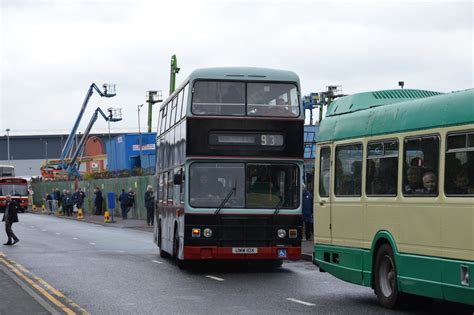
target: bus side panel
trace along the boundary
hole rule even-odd
[[[162,235],[162,247],[161,249],[170,254],[174,253],[173,252],[173,239],[175,216],[175,212],[172,206],[158,206],[159,216],[159,221],[161,221]],[[160,224],[160,222],[157,223]]]
[[[326,271],[340,279],[349,282],[360,285],[370,285],[369,281],[364,281],[364,261],[370,260],[370,251],[365,249],[337,246],[318,244],[315,245],[314,252],[314,263],[318,265],[322,270]]]
[[[461,266],[467,266],[471,274],[474,269],[474,263],[471,261],[466,261],[452,260],[435,257],[422,256],[405,254],[400,254],[398,259],[399,285],[401,291],[407,293],[425,296],[433,298],[444,299],[451,301],[474,305],[474,282],[471,280],[469,286],[461,284]]]
[[[472,276],[474,273],[474,261],[464,261],[444,260],[442,264],[443,284],[443,292],[445,299],[452,301],[468,304],[474,305],[474,281],[472,280]],[[469,271],[471,279],[469,285],[470,286],[462,285],[461,282],[461,267],[465,268],[467,267]]]

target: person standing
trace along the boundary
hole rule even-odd
[[[125,191],[125,189],[122,189],[122,191],[119,197],[120,208],[121,208],[122,219],[127,219],[128,198],[128,194]]]
[[[71,195],[69,190],[67,190],[63,196],[63,206],[65,214],[65,215],[70,216],[72,216],[73,209],[74,203],[73,196]]]
[[[48,211],[48,214],[52,214],[53,212],[53,198],[51,194],[46,193],[45,201],[46,203],[46,207]]]
[[[147,190],[144,196],[145,204],[145,206],[147,210],[147,225],[153,225],[154,223],[154,211],[155,199],[152,186],[148,184],[147,189]]]
[[[130,187],[127,196],[128,200],[128,204],[127,208],[126,215],[127,216],[131,208],[134,206],[135,202],[135,195],[136,195],[133,191]]]
[[[6,206],[4,215],[2,221],[6,222],[5,223],[5,228],[8,239],[6,243],[3,244],[6,246],[10,246],[14,245],[19,242],[19,240],[17,236],[13,233],[12,227],[13,223],[15,223],[19,222],[17,214],[18,202],[17,204],[16,200],[12,200],[10,195],[6,195]]]
[[[313,197],[311,193],[307,190],[305,185],[303,183],[303,201],[302,210],[304,225],[306,241],[310,239],[312,234],[313,234]]]
[[[94,191],[95,195],[94,206],[95,204],[95,215],[102,215],[102,209],[103,199],[101,190],[97,187],[96,187]]]

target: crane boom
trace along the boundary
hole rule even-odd
[[[93,94],[93,91],[96,90],[98,94],[102,97],[111,97],[115,96],[115,91],[110,92],[108,89],[108,85],[106,84],[103,85],[104,89],[104,92],[101,91],[95,83],[92,83],[87,92],[79,113],[79,114],[67,139],[64,146],[63,146],[60,158],[63,164],[64,159],[66,159],[71,152],[75,136],[81,120],[90,99]]]

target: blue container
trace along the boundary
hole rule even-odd
[[[116,136],[111,139],[111,143],[107,142],[106,144],[107,160],[107,167],[109,171],[132,170],[135,168],[144,168],[142,169],[154,168],[156,164],[156,133],[145,133],[139,134],[135,133],[133,134],[125,134]],[[140,155],[140,136],[142,145],[141,156]]]

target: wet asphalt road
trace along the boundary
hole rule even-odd
[[[159,258],[157,246],[152,242],[152,233],[132,229],[118,228],[68,220],[44,215],[20,214],[20,223],[14,225],[14,231],[22,241],[16,247],[1,247],[2,252],[50,284],[92,314],[238,314],[293,314],[297,313],[342,314],[377,314],[449,312],[471,312],[464,307],[456,304],[418,300],[399,311],[390,311],[380,308],[371,289],[346,283],[337,279],[326,273],[321,273],[309,262],[303,261],[285,263],[282,268],[272,270],[264,266],[241,264],[202,264],[182,272],[171,260]]]

